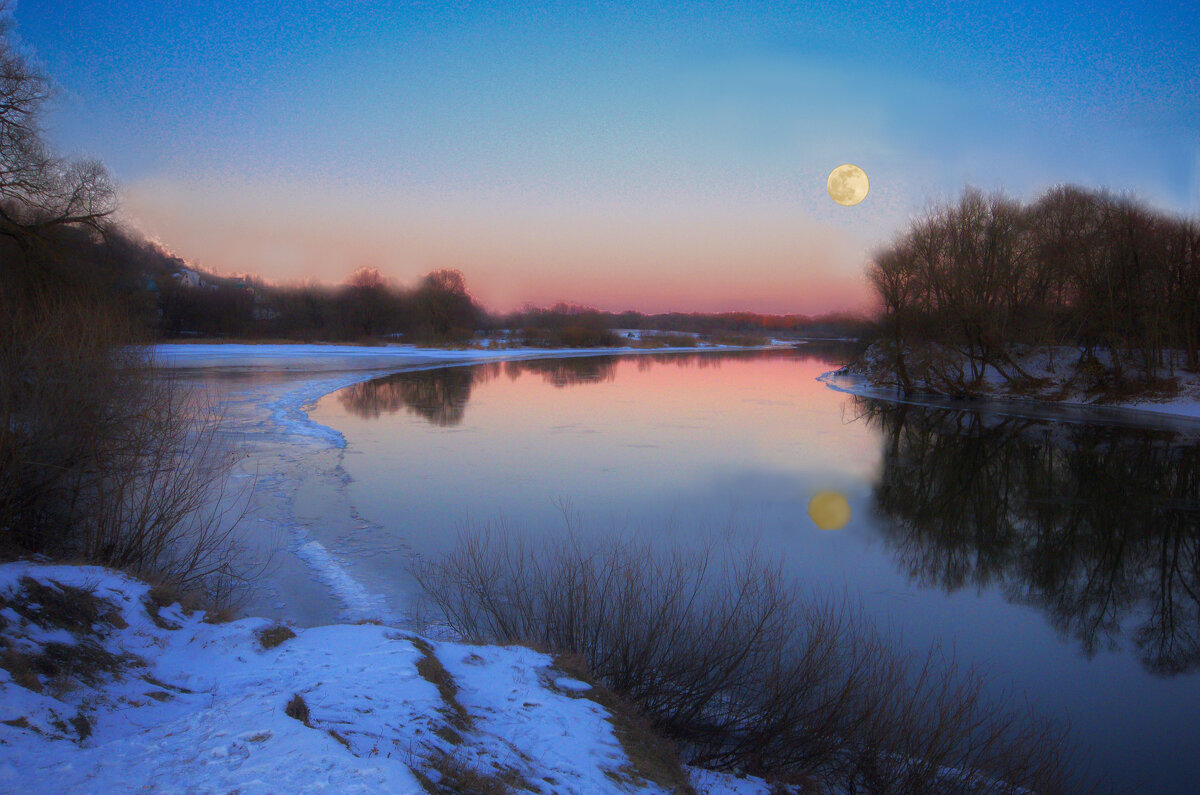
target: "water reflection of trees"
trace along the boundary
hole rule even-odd
[[[441,427],[453,426],[461,423],[474,385],[494,379],[500,372],[500,364],[491,363],[466,367],[449,367],[429,370],[400,373],[351,386],[338,393],[339,401],[348,412],[365,419],[377,419],[383,414],[394,414],[403,409]]]
[[[557,388],[586,384],[606,382],[615,380],[618,356],[590,356],[575,358],[553,358],[511,361],[504,364],[506,372],[513,380],[524,374],[535,374],[541,376],[545,382]]]
[[[462,421],[474,387],[496,378],[502,373],[513,381],[526,374],[538,376],[555,388],[609,382],[615,379],[620,357],[611,355],[532,359],[404,372],[347,387],[338,394],[341,404],[350,413],[366,419],[376,419],[385,414],[393,414],[405,410],[441,427],[459,425]],[[788,352],[746,351],[742,352],[681,354],[671,353],[638,355],[632,358],[640,371],[663,365],[679,367],[719,367],[722,360],[763,358],[769,356],[788,355]]]
[[[1075,638],[1087,654],[1118,646],[1126,636],[1147,669],[1163,676],[1193,671],[1200,663],[1200,444],[1195,437],[1159,429],[1136,429],[985,416],[977,413],[916,408],[863,400],[857,406],[868,423],[884,432],[883,468],[874,494],[877,508],[890,519],[883,531],[901,563],[916,580],[952,591],[969,586],[998,586],[1008,599],[1040,608],[1059,632]]]

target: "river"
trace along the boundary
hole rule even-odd
[[[1023,411],[1002,406],[904,405],[843,394],[816,380],[845,361],[846,350],[824,346],[792,351],[605,356],[460,365],[360,380],[322,396],[307,414],[313,424],[338,431],[345,443],[314,468],[299,451],[295,471],[308,479],[289,493],[289,519],[315,539],[360,596],[386,605],[399,620],[411,620],[418,595],[406,568],[411,560],[447,552],[461,532],[499,526],[530,540],[570,532],[590,538],[631,535],[674,547],[724,543],[756,549],[808,590],[851,598],[913,650],[938,644],[990,674],[993,690],[1027,698],[1039,711],[1068,720],[1085,760],[1114,785],[1139,792],[1195,792],[1200,770],[1200,424],[1085,412]],[[819,530],[807,514],[808,500],[819,490],[845,494],[853,516],[841,531]],[[331,500],[343,519],[329,523]],[[285,615],[300,603],[283,601]]]

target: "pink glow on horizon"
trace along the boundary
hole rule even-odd
[[[492,311],[510,311],[526,304],[547,305],[562,301],[613,311],[682,312],[749,311],[772,314],[862,313],[870,310],[871,297],[863,272],[866,255],[842,230],[807,221],[797,207],[621,206],[566,207],[386,197],[340,201],[327,194],[322,202],[305,201],[304,193],[268,192],[235,185],[200,188],[163,183],[143,183],[126,190],[125,212],[134,225],[197,267],[216,273],[251,273],[275,282],[317,281],[335,284],[360,267],[377,268],[397,284],[412,284],[427,272],[442,268],[461,269],[474,296]]]

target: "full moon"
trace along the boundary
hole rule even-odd
[[[869,191],[869,180],[864,170],[854,164],[843,164],[835,168],[828,177],[827,189],[830,196],[834,201],[844,206],[853,206],[861,202],[867,195]]]

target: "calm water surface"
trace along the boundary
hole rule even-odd
[[[914,649],[938,642],[993,673],[997,687],[1014,689],[1046,712],[1067,718],[1092,767],[1134,792],[1200,792],[1200,443],[1195,427],[1104,423],[1091,416],[1029,417],[868,401],[829,390],[815,378],[841,364],[845,352],[828,351],[599,357],[480,365],[400,374],[353,386],[323,398],[311,416],[344,432],[351,500],[373,522],[344,553],[358,577],[403,601],[412,595],[402,567],[407,554],[437,555],[451,548],[461,528],[499,523],[531,538],[565,532],[564,514],[583,535],[633,534],[673,544],[700,545],[717,536],[757,548],[815,591],[847,592]],[[810,496],[823,488],[846,493],[854,516],[841,532],[819,531],[805,513]]]

